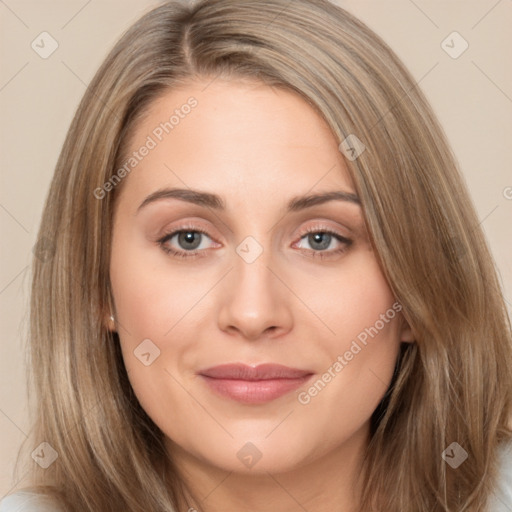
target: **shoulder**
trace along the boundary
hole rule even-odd
[[[510,512],[512,508],[512,442],[504,443],[500,450],[499,456],[500,458],[499,474],[498,476],[497,487],[491,499],[492,507],[488,510],[491,512]]]
[[[5,496],[0,502],[0,512],[62,512],[61,508],[59,508],[52,499],[34,492],[24,490]]]

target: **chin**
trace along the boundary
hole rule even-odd
[[[296,443],[276,437],[272,440],[260,435],[259,438],[230,439],[229,444],[219,444],[211,451],[212,446],[204,447],[204,451],[196,452],[198,457],[209,464],[225,471],[248,475],[262,475],[282,473],[286,473],[306,464],[321,455],[318,450],[305,451],[304,438]]]

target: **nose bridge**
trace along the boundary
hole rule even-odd
[[[254,249],[250,247],[248,251],[244,254],[242,244],[238,249],[238,256],[235,260],[234,277],[234,284],[237,290],[237,293],[243,295],[247,293],[252,297],[252,303],[261,302],[270,299],[276,292],[274,284],[272,281],[272,274],[269,269],[271,265],[271,255],[269,250],[262,251],[258,256],[253,253]]]
[[[266,249],[254,239],[248,237],[237,246],[233,262],[234,269],[230,272],[222,296],[219,317],[219,326],[222,330],[231,331],[235,330],[240,332],[244,337],[253,339],[259,337],[266,331],[281,332],[290,328],[292,319],[286,294],[286,289],[269,268],[272,264],[272,255],[270,249]]]

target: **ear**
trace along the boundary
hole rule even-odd
[[[113,306],[113,300],[112,295],[109,284],[107,294],[108,292],[108,298],[102,309],[102,323],[104,327],[107,331],[115,332],[117,331],[117,327],[115,319],[115,309]]]
[[[112,315],[108,315],[107,322],[107,329],[112,332],[116,332],[117,330],[116,322],[115,321],[115,317]]]
[[[116,324],[115,319],[116,318],[111,315],[110,311],[107,311],[102,314],[102,322],[104,327],[107,331],[116,332]]]
[[[401,318],[400,334],[400,341],[406,343],[411,343],[415,342],[415,340],[416,336],[415,336],[413,331],[408,322],[402,314],[400,318]]]

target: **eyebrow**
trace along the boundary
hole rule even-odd
[[[137,209],[137,213],[146,206],[157,201],[169,199],[176,199],[191,203],[216,210],[221,211],[226,210],[226,203],[221,197],[215,194],[190,189],[170,188],[165,188],[152,193],[144,199]],[[319,193],[294,197],[288,202],[287,211],[294,212],[335,200],[347,202],[361,206],[360,198],[355,194],[343,191],[331,191],[323,193]]]

